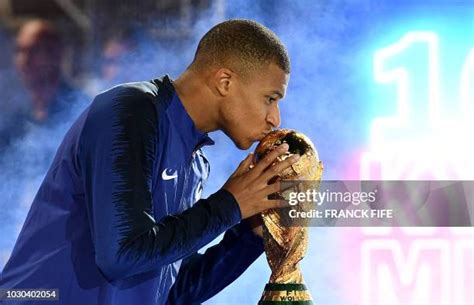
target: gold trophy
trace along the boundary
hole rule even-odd
[[[304,283],[301,271],[299,267],[299,261],[305,256],[308,240],[308,220],[299,218],[295,220],[289,216],[289,210],[306,211],[312,206],[310,202],[301,202],[294,206],[280,209],[270,209],[262,212],[264,248],[271,271],[271,275],[260,300],[258,305],[307,304],[313,304],[311,296]],[[279,175],[278,180],[306,180],[290,189],[278,193],[279,197],[287,198],[288,193],[293,191],[304,192],[310,187],[318,189],[324,167],[311,140],[302,134],[290,129],[280,129],[272,132],[262,139],[255,151],[258,161],[279,145],[285,143],[289,145],[288,153],[277,158],[276,164],[297,153],[301,156],[298,161]]]

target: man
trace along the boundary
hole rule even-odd
[[[40,19],[35,19],[27,22],[20,29],[16,39],[15,61],[15,65],[22,80],[31,98],[31,118],[36,122],[43,123],[53,119],[53,117],[63,110],[68,108],[68,102],[71,103],[75,95],[80,94],[64,78],[61,67],[63,56],[63,45],[60,33],[53,23]]]
[[[60,33],[53,23],[40,19],[32,19],[23,24],[17,34],[15,44],[14,64],[18,75],[22,83],[21,90],[12,90],[8,86],[5,91],[2,108],[13,110],[8,113],[3,113],[4,119],[9,122],[0,127],[0,153],[2,147],[6,148],[16,139],[21,137],[33,127],[53,127],[69,119],[77,108],[75,107],[85,100],[85,96],[65,80],[61,66],[63,58],[63,45]]]
[[[285,96],[290,69],[287,51],[273,32],[253,21],[232,20],[216,25],[200,40],[193,62],[174,83],[168,76],[148,82],[123,84],[97,96],[68,132],[34,201],[12,255],[0,279],[0,288],[59,288],[59,304],[200,304],[220,291],[238,277],[263,251],[262,239],[254,234],[246,220],[266,209],[279,207],[285,204],[266,197],[280,189],[279,183],[269,184],[270,179],[297,161],[297,156],[271,167],[274,160],[289,148],[284,144],[250,169],[252,154],[245,158],[220,191],[205,199],[199,199],[202,184],[208,177],[209,165],[201,150],[201,146],[213,144],[207,133],[219,129],[224,131],[240,149],[247,149],[280,123],[278,101]],[[222,241],[201,254],[196,251],[226,231]]]

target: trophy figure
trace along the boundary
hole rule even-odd
[[[311,206],[311,202],[300,202],[295,206],[279,209],[270,209],[262,212],[264,248],[271,271],[271,275],[260,300],[258,305],[277,304],[313,304],[311,296],[304,283],[302,274],[298,263],[304,256],[307,248],[308,238],[308,219],[295,219],[288,216],[291,209],[299,211],[307,211]],[[295,154],[299,154],[300,158],[297,162],[281,173],[277,178],[281,180],[284,186],[284,180],[304,180],[303,182],[287,190],[278,193],[279,197],[288,198],[288,192],[305,192],[309,187],[319,188],[323,167],[313,143],[305,135],[289,129],[280,129],[272,132],[262,139],[255,151],[258,161],[279,145],[287,143],[289,148],[287,153],[279,157],[275,163],[280,162]]]

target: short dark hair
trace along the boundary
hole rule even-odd
[[[232,19],[218,24],[209,30],[201,39],[198,45],[192,65],[200,67],[218,64],[230,65],[228,67],[244,73],[255,70],[263,65],[273,63],[277,65],[286,73],[290,73],[290,61],[286,48],[274,32],[262,25],[252,20]]]

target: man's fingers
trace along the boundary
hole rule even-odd
[[[271,167],[267,168],[263,176],[263,178],[267,181],[274,177],[278,175],[284,170],[292,165],[298,161],[300,157],[299,155],[294,155],[290,157],[281,162],[278,163]]]
[[[277,209],[290,207],[289,200],[281,199],[266,199],[264,202],[265,206],[265,210],[270,209]]]
[[[288,190],[291,189],[296,192],[298,191],[297,186],[301,185],[304,181],[294,180],[287,180],[283,181],[277,181],[267,186],[263,189],[264,194],[271,200],[281,198],[281,196],[275,193],[281,192],[280,193]]]
[[[297,180],[283,180],[285,181],[281,181],[280,187],[281,191],[285,191],[291,189],[296,192],[299,192],[299,186],[304,185],[302,184],[306,183],[305,181]]]
[[[262,172],[273,163],[276,158],[281,155],[287,152],[289,147],[288,144],[284,143],[274,150],[268,153],[263,159],[258,162],[254,169],[257,173],[261,173]]]
[[[266,186],[263,190],[264,194],[267,196],[268,196],[277,192],[281,191],[281,182],[279,181],[277,181],[271,184]]]
[[[253,157],[253,153],[251,153],[243,160],[242,160],[237,169],[234,173],[233,176],[237,176],[242,174],[248,171],[249,168],[252,163]]]

